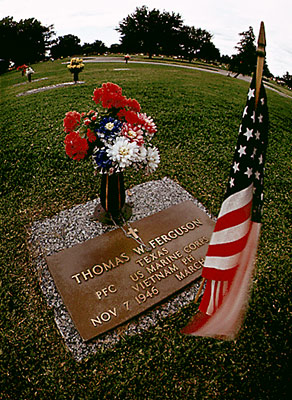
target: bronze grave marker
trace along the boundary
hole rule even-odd
[[[192,201],[186,201],[135,222],[131,223],[133,230],[129,232],[134,236],[138,233],[145,243],[151,247],[151,251],[147,251],[132,238],[126,237],[121,229],[117,229],[69,248],[47,257],[47,263],[58,290],[71,316],[74,323],[82,338],[86,341],[123,323],[158,303],[184,287],[200,276],[204,258],[215,223],[199,208]]]

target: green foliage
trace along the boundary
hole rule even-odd
[[[82,54],[88,55],[93,54],[104,54],[102,53],[106,52],[107,48],[103,42],[99,40],[95,40],[95,42],[91,44],[89,43],[84,43],[84,45],[82,47]]]
[[[14,21],[12,17],[5,17],[0,22],[0,35],[1,39],[0,44],[0,56],[6,60],[12,60],[16,65],[20,65],[24,63],[33,63],[44,59],[46,49],[50,42],[50,38],[54,34],[52,25],[46,27],[41,24],[42,23],[34,18],[25,19],[18,22]]]
[[[292,89],[292,75],[290,75],[287,71],[285,75],[283,75],[283,80],[290,89]]]
[[[117,63],[88,63],[82,74],[85,84],[55,89],[20,97],[15,95],[30,89],[65,82],[69,79],[66,65],[56,61],[32,65],[35,72],[32,82],[28,84],[18,71],[12,71],[1,76],[1,145],[0,149],[1,189],[0,209],[1,251],[0,289],[1,293],[0,388],[0,399],[22,400],[41,399],[130,399],[144,400],[174,399],[275,400],[287,398],[288,388],[291,329],[291,271],[291,149],[290,141],[292,132],[291,101],[268,89],[270,117],[270,138],[266,165],[264,217],[249,310],[237,341],[226,342],[206,338],[184,337],[179,332],[198,308],[193,303],[144,333],[124,339],[112,350],[99,352],[80,363],[76,362],[66,348],[54,321],[53,311],[48,308],[40,288],[27,243],[29,228],[34,221],[51,217],[62,210],[97,197],[100,183],[98,177],[94,177],[90,160],[75,162],[65,156],[62,121],[68,110],[90,110],[94,105],[91,99],[94,88],[109,80],[121,86],[125,95],[137,99],[146,113],[154,118],[158,126],[158,133],[153,140],[161,152],[161,164],[154,176],[146,177],[128,171],[125,177],[126,186],[130,187],[142,182],[167,176],[176,181],[207,207],[210,212],[217,216],[221,205],[249,83],[210,73],[160,65],[148,65],[129,63],[125,71],[116,71]]]
[[[59,36],[55,41],[54,45],[52,46],[51,47],[50,52],[52,57],[56,59],[62,57],[66,57],[79,54],[81,50],[80,41],[80,40],[77,36],[70,34],[68,34],[63,36]]]
[[[230,67],[232,71],[240,73],[244,75],[251,75],[254,71],[256,67],[257,57],[256,52],[255,37],[252,26],[248,28],[250,30],[240,33],[241,39],[238,44],[235,48],[239,51],[237,54],[232,56]]]
[[[256,46],[255,41],[255,37],[252,26],[250,26],[248,31],[240,32],[241,39],[235,47],[238,51],[238,53],[232,56],[230,62],[230,70],[237,73],[245,75],[252,75],[256,69],[257,59]],[[267,65],[266,61],[265,59],[263,74],[268,77],[272,76]]]
[[[186,26],[183,22],[179,14],[171,13],[165,11],[161,12],[156,9],[150,10],[145,6],[135,8],[135,12],[123,19],[116,30],[121,34],[121,47],[125,52],[142,53],[148,53],[150,58],[155,54],[171,55],[182,56],[190,61],[196,57],[202,57],[208,60],[220,60],[220,52],[215,47],[211,41],[212,35],[204,29]]]
[[[191,61],[196,57],[210,59],[215,59],[220,60],[220,52],[216,53],[215,57],[209,57],[210,53],[210,47],[216,48],[211,41],[212,35],[208,32],[200,28],[196,29],[195,27],[183,26],[180,33],[180,54],[185,58]]]
[[[116,30],[121,34],[121,45],[125,52],[141,52],[148,53],[150,58],[156,53],[168,54],[170,43],[172,51],[175,46],[173,42],[177,35],[177,31],[182,26],[182,20],[180,15],[166,12],[161,13],[158,9],[149,10],[146,6],[136,8],[135,12],[123,19]]]

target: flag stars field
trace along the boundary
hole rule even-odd
[[[236,162],[235,161],[232,168],[234,169],[234,173],[237,173],[235,172],[239,171],[239,161],[238,163]]]
[[[248,94],[248,98],[250,101],[252,97],[253,98],[255,95],[255,89],[251,89],[250,87]]]
[[[246,146],[243,146],[241,144],[239,150],[238,148],[239,157],[243,156],[241,155],[246,155]]]
[[[244,111],[242,117],[243,119],[247,114],[248,116],[248,107],[247,105],[244,109]]]
[[[256,154],[257,150],[255,147],[253,150],[253,155],[252,153],[251,157],[253,160]]]
[[[255,178],[259,180],[260,180],[260,176],[261,176],[260,172],[256,171],[255,174]]]
[[[245,131],[244,136],[248,137],[247,138],[247,142],[252,136],[253,138],[252,132],[253,134],[253,129],[248,129],[247,127],[246,133]]]
[[[251,177],[253,173],[252,172],[252,168],[248,167],[247,168],[247,169],[245,173],[243,174],[246,174],[248,177],[249,179]]]

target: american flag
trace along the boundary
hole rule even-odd
[[[232,338],[236,336],[240,327],[248,299],[249,288],[253,270],[260,230],[263,201],[264,164],[268,139],[268,112],[266,94],[263,84],[261,85],[258,104],[255,106],[255,73],[247,95],[246,105],[243,112],[238,138],[225,195],[208,248],[202,273],[202,277],[206,279],[205,291],[200,304],[198,314],[181,332],[191,335]]]

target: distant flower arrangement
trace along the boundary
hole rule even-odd
[[[154,172],[158,166],[160,159],[159,153],[156,147],[152,146],[151,141],[157,129],[153,119],[145,114],[140,112],[140,104],[134,99],[129,99],[122,95],[122,88],[115,84],[109,82],[102,84],[102,87],[95,89],[93,93],[93,99],[96,104],[102,106],[101,110],[80,113],[76,111],[67,112],[64,121],[64,130],[67,134],[64,142],[66,154],[74,160],[80,160],[89,155],[92,156],[95,167],[100,173],[111,174],[118,172],[122,172],[124,169],[132,166],[138,169],[144,168],[147,174]]]
[[[29,67],[25,64],[24,64],[22,65],[21,65],[17,67],[17,71],[21,71],[22,72],[22,76],[24,76],[25,73],[27,68]]]
[[[27,76],[34,73],[36,72],[30,67],[29,66],[26,70],[26,74]]]
[[[83,59],[77,58],[72,58],[70,62],[67,66],[71,73],[77,72],[81,72],[84,68],[84,66]]]
[[[21,65],[17,67],[17,71],[23,71],[24,69],[24,71],[29,67],[25,64],[22,64],[24,65]]]

